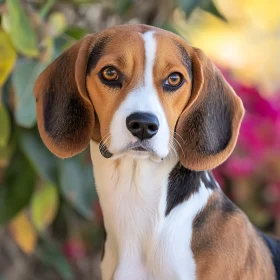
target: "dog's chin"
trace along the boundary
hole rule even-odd
[[[154,162],[161,162],[164,158],[152,151],[146,150],[138,150],[133,149],[129,150],[125,151],[127,152],[122,153],[122,155],[126,155],[134,158],[135,159],[145,159],[150,160]]]

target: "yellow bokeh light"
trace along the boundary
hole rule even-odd
[[[232,69],[237,78],[246,84],[250,84],[258,86],[264,94],[271,94],[280,88],[280,68],[277,63],[280,62],[280,0],[274,0],[270,1],[258,0],[217,0],[215,2],[218,8],[226,17],[229,22],[224,22],[212,15],[201,10],[197,10],[188,21],[187,23],[183,22],[179,12],[175,18],[176,25],[181,33],[194,45],[202,49],[220,66]]]

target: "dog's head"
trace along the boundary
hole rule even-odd
[[[175,148],[183,165],[190,169],[197,170],[212,169],[224,161],[230,154],[235,146],[243,113],[243,104],[221,74],[201,50],[192,47],[179,37],[167,31],[143,25],[125,25],[111,28],[97,34],[87,36],[66,51],[59,57],[39,76],[34,89],[37,106],[38,125],[41,136],[48,148],[56,155],[63,158],[70,157],[84,150],[91,139],[100,142],[101,153],[106,157],[114,157],[129,153],[136,157],[166,158]]]

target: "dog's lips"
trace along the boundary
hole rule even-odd
[[[135,141],[137,142],[132,142],[128,144],[125,148],[118,152],[111,152],[106,145],[102,142],[100,143],[99,148],[101,155],[106,158],[114,158],[122,155],[123,154],[127,153],[135,155],[139,155],[140,157],[145,156],[150,156],[148,155],[155,157],[160,158],[160,157],[156,155],[155,151],[150,147],[149,143],[145,142],[146,141],[141,142],[139,141]]]
[[[135,142],[133,140],[125,149],[125,151],[132,151],[134,153],[141,153],[139,154],[146,153],[154,153],[154,151],[152,147],[151,147],[149,142],[144,140],[145,141],[139,141],[139,140]]]
[[[143,152],[145,151],[149,151],[149,149],[145,147],[141,146],[136,146],[138,147],[134,147],[130,150]]]

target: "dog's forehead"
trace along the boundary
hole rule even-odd
[[[191,51],[191,47],[181,38],[175,34],[158,28],[144,25],[124,25],[110,28],[103,31],[98,34],[93,47],[92,53],[94,53],[97,61],[104,56],[111,56],[120,60],[125,59],[135,59],[136,55],[140,59],[145,59],[146,55],[145,52],[152,51],[148,48],[145,48],[146,38],[146,33],[150,33],[154,34],[148,38],[155,41],[156,49],[156,62],[174,63],[178,62],[178,59],[182,61],[182,57],[187,57],[186,55]]]

